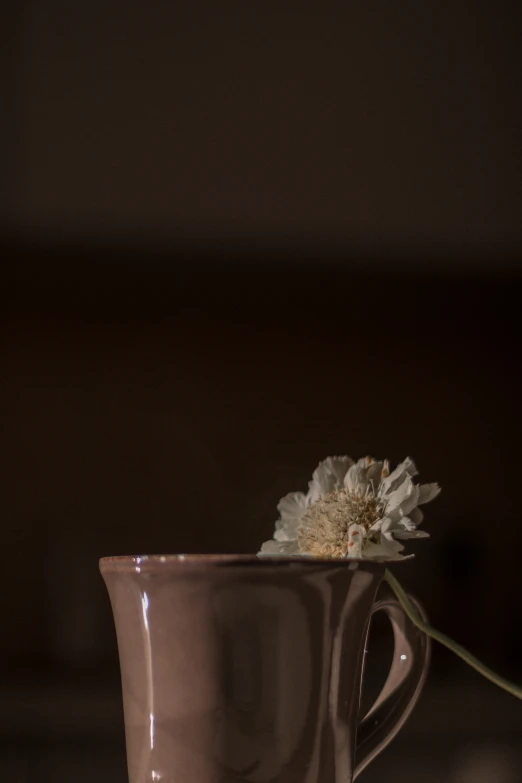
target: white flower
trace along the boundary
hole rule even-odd
[[[278,505],[280,517],[275,526],[274,538],[262,545],[259,555],[312,555],[320,557],[362,557],[380,559],[402,559],[402,540],[427,537],[427,532],[416,529],[424,517],[418,506],[433,500],[441,492],[437,484],[419,485],[412,480],[418,473],[412,460],[408,457],[390,474],[388,461],[377,461],[368,456],[355,463],[347,456],[328,458],[319,464],[314,473],[307,493],[296,492],[286,495]]]

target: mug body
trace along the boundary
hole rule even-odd
[[[348,783],[352,780],[365,641],[376,592],[384,572],[384,564],[367,561],[319,561],[306,558],[258,558],[254,556],[169,555],[165,556],[103,558],[100,565],[109,593],[116,627],[121,670],[129,777],[130,783]]]

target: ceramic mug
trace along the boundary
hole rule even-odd
[[[425,680],[429,655],[429,640],[413,626],[394,597],[375,600],[385,569],[384,563],[365,560],[338,560],[230,555],[171,555],[103,558],[99,564],[109,592],[116,628],[121,669],[129,780],[136,783],[351,783],[396,734],[416,703]],[[371,615],[383,610],[390,618],[395,638],[395,650],[388,678],[378,699],[366,716],[359,715],[365,646]]]

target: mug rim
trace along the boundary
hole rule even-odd
[[[314,556],[298,555],[265,555],[259,556],[255,554],[181,553],[179,554],[170,553],[166,554],[104,556],[99,559],[99,567],[102,572],[131,570],[137,573],[164,568],[183,570],[189,568],[240,566],[265,568],[270,565],[278,567],[296,565],[314,568],[328,566],[354,568],[362,565],[366,566],[385,567],[389,561],[382,559],[358,558],[319,558]]]

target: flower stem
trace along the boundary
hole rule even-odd
[[[422,619],[406,593],[398,581],[388,569],[386,569],[384,578],[392,589],[410,620],[423,632],[449,649],[486,678],[501,688],[519,699],[522,699],[522,687],[516,685],[498,675],[491,669],[482,663],[468,651],[450,638],[432,627]]]

